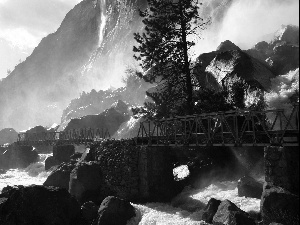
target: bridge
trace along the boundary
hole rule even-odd
[[[71,129],[66,131],[56,132],[42,132],[38,133],[24,132],[18,134],[17,144],[22,146],[26,146],[53,145],[64,145],[75,144],[79,145],[82,144],[87,145],[93,143],[99,142],[106,139],[110,139],[111,137],[108,129],[100,128],[92,129],[94,128],[83,128],[79,129]]]
[[[272,145],[287,146],[299,146],[299,102],[294,107],[288,116],[283,109],[261,111],[247,110],[239,110],[223,112],[198,114],[194,115],[164,119],[157,121],[146,121],[141,123],[137,137],[137,141],[138,145],[162,146],[268,146]]]
[[[261,111],[247,110],[240,110],[212,113],[198,114],[152,121],[147,121],[141,122],[137,136],[135,138],[137,145],[158,146],[268,146],[272,145],[283,146],[299,146],[299,103],[296,103],[289,115],[282,109]],[[20,145],[49,145],[88,144],[97,142],[111,138],[108,129],[100,128],[102,129],[83,128],[59,132],[29,133],[30,132],[19,133],[17,143]]]

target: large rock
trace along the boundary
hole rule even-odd
[[[127,201],[121,199],[113,196],[108,196],[110,197],[105,198],[101,204],[101,205],[98,211],[98,216],[97,220],[92,224],[95,225],[126,225],[128,220],[136,216],[134,207]]]
[[[217,211],[219,206],[221,203],[221,201],[213,198],[211,198],[204,209],[202,216],[202,220],[206,222],[206,223],[210,223],[211,224],[213,220],[213,218]]]
[[[34,186],[22,187],[11,191],[7,200],[1,205],[0,216],[0,225],[20,225],[22,224],[27,225],[31,224],[52,225],[54,224],[59,225],[75,225],[80,223],[80,207],[78,203],[66,190],[52,187]]]
[[[3,145],[9,143],[7,144],[12,144],[12,143],[17,141],[18,135],[18,133],[12,128],[7,128],[0,130],[0,145]]]
[[[1,152],[3,152],[2,155],[0,151],[0,169],[9,169],[20,168],[24,168],[28,167],[31,163],[37,162],[39,159],[38,153],[30,146],[20,146],[13,144],[4,149],[6,150]]]
[[[214,216],[213,219],[213,225],[256,225],[255,221],[245,212],[240,209],[233,203],[228,200],[224,200],[226,201],[222,201],[218,208],[218,210]]]
[[[103,200],[103,196],[101,196],[101,188],[104,183],[101,168],[98,162],[82,162],[77,164],[75,168],[72,171],[70,175],[69,192],[76,197],[79,202],[82,203],[89,201],[94,201],[95,203],[99,203]]]
[[[268,66],[244,52],[239,50],[229,50],[231,51],[222,52],[218,53],[214,59],[210,62],[209,66],[206,67],[205,72],[209,74],[214,77],[219,84],[226,83],[226,80],[235,76],[241,78],[247,82],[250,86],[260,88],[264,90],[269,90],[271,83],[271,78],[274,78],[275,76],[268,67]]]
[[[75,163],[62,163],[52,171],[43,184],[45,186],[52,186],[57,187],[64,188],[67,190],[69,190],[69,184],[71,171],[75,168]]]
[[[243,197],[243,196],[252,198],[256,198],[260,199],[263,191],[263,185],[264,184],[260,183],[253,178],[249,176],[245,176],[238,180],[238,196]]]
[[[299,225],[299,196],[291,193],[280,187],[273,186],[269,185],[266,185],[261,199],[261,213],[264,225],[268,225],[272,222],[281,223],[285,225]]]

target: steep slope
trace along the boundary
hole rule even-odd
[[[77,98],[82,91],[89,91],[93,88],[98,90],[107,86],[106,80],[118,75],[118,81],[125,66],[122,58],[132,58],[130,52],[132,52],[133,32],[141,29],[141,23],[138,17],[138,8],[144,7],[146,0],[128,0],[108,1],[104,0],[83,0],[68,13],[56,32],[45,37],[26,60],[17,66],[11,74],[0,83],[0,129],[4,127],[12,127],[19,131],[37,125],[49,126],[54,123],[59,123],[62,112],[67,106],[71,99]],[[121,69],[116,65],[122,65]]]
[[[85,0],[73,8],[66,16],[58,30],[44,38],[29,57],[25,61],[18,65],[12,73],[0,83],[0,127],[5,127],[10,126],[20,130],[36,124],[44,124],[59,118],[61,112],[60,108],[66,105],[68,101],[78,93],[78,83],[80,78],[77,72],[84,63],[88,60],[91,53],[98,48],[100,10],[99,3],[91,0]]]

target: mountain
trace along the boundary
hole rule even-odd
[[[141,22],[135,18],[138,17],[138,8],[144,8],[146,1],[132,0],[107,1],[105,0],[84,0],[75,6],[65,17],[57,31],[44,38],[25,61],[16,66],[9,76],[8,76],[0,82],[0,129],[4,127],[13,127],[17,130],[21,130],[26,129],[31,126],[40,125],[46,126],[60,121],[63,109],[66,108],[70,101],[78,96],[83,91],[89,91],[93,88],[99,89],[104,83],[106,78],[111,78],[113,74],[108,74],[108,69],[117,68],[116,64],[123,65],[122,70],[125,66],[122,59],[124,54],[130,58],[130,51],[132,50],[133,34],[135,31],[141,29]],[[117,74],[121,70],[111,71]]]
[[[65,17],[57,31],[44,38],[25,61],[16,66],[9,76],[0,81],[0,129],[7,127],[12,127],[16,130],[24,130],[38,125],[49,126],[53,123],[57,124],[88,115],[97,115],[102,113],[116,101],[121,100],[130,105],[140,105],[145,98],[144,90],[148,89],[144,86],[137,89],[127,89],[122,83],[120,78],[124,75],[127,67],[134,67],[132,47],[135,43],[132,33],[142,31],[143,25],[137,9],[145,9],[147,0],[83,0],[72,9]],[[243,51],[232,43],[226,41],[214,52],[203,54],[197,58],[195,74],[200,84],[214,86],[219,85],[218,81],[222,76],[218,75],[213,66],[225,65],[226,56],[233,62],[239,62],[237,66],[232,67],[231,75],[238,71],[243,72],[243,61],[251,62],[252,67],[247,73],[247,78],[267,89],[264,78],[259,77],[267,74],[267,81],[270,76],[269,69],[274,76],[293,67],[297,66],[296,57],[298,46],[289,42],[296,42],[289,37],[294,35],[289,33],[290,27],[277,35],[274,42],[268,43],[266,49]],[[215,22],[221,22],[234,0],[217,1],[205,0],[203,6],[204,16],[213,16]],[[116,87],[116,91],[107,90],[112,84]],[[288,62],[289,56],[295,56],[293,61]],[[252,75],[254,70],[256,75]]]

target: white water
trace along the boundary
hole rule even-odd
[[[156,203],[149,203],[145,205],[132,204],[136,209],[137,216],[130,221],[129,221],[127,225],[161,225],[165,224],[172,225],[195,225],[208,224],[200,220],[203,212],[201,208],[208,203],[211,198],[215,198],[222,201],[227,199],[235,203],[238,207],[247,212],[259,212],[260,208],[260,199],[242,197],[238,197],[237,182],[227,181],[225,182],[218,182],[201,189],[192,189],[188,187],[185,188],[182,193],[175,197],[170,204]]]
[[[105,31],[106,23],[107,19],[106,12],[106,0],[100,0],[100,4],[99,4],[101,15],[101,20],[99,30],[99,42],[98,47],[101,47],[102,42],[103,42]]]
[[[197,225],[208,224],[200,220],[203,206],[206,205],[211,198],[222,200],[228,199],[234,203],[243,210],[247,212],[252,211],[259,212],[260,208],[260,200],[251,198],[238,197],[237,182],[229,181],[217,182],[201,189],[194,189],[187,187],[168,204],[162,203],[149,203],[144,205],[136,204],[131,204],[135,207],[137,216],[127,223],[130,225]],[[0,192],[6,185],[22,185],[27,186],[33,184],[42,185],[46,179],[50,172],[45,172],[44,166],[45,164],[45,159],[52,154],[40,154],[40,158],[39,162],[32,164],[25,169],[13,169],[8,171],[4,174],[0,174]],[[179,179],[189,174],[186,166],[179,166],[174,172]]]
[[[12,186],[13,185],[21,185],[28,186],[34,184],[38,185],[42,185],[48,176],[50,172],[46,172],[45,169],[45,159],[53,154],[39,154],[40,157],[39,162],[34,163],[28,166],[27,168],[23,169],[12,169],[8,170],[5,174],[0,174],[0,194],[2,190],[2,189],[8,185]]]

